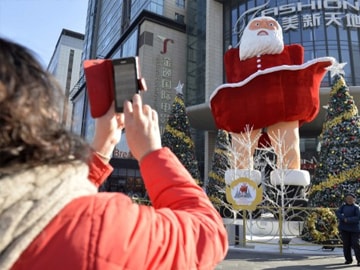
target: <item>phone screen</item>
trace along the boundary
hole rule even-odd
[[[115,92],[115,112],[123,112],[123,104],[125,100],[131,100],[134,94],[139,92],[138,85],[137,62],[136,57],[129,57],[131,58],[115,59],[113,60]]]

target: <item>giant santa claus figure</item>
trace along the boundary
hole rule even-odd
[[[286,185],[296,185],[307,186],[310,182],[309,172],[300,170],[299,128],[304,122],[309,122],[315,118],[319,110],[319,92],[320,84],[328,68],[336,61],[330,57],[319,58],[303,63],[303,57],[304,51],[302,46],[296,44],[292,45],[284,45],[281,27],[277,21],[270,17],[259,17],[251,20],[246,27],[241,38],[239,47],[229,49],[225,54],[224,60],[227,83],[219,86],[210,97],[211,110],[217,127],[231,132],[233,139],[233,147],[240,153],[245,153],[248,147],[240,144],[237,138],[250,127],[250,135],[253,141],[266,128],[278,160],[277,169],[271,173],[271,184],[278,185],[282,182]],[[227,183],[238,177],[247,177],[259,182],[261,177],[260,172],[252,170],[250,176],[248,171],[253,169],[251,163],[245,159],[239,161],[235,169],[226,172],[225,179]],[[274,142],[274,138],[283,138],[282,142]],[[253,143],[251,151],[253,153],[257,144]]]

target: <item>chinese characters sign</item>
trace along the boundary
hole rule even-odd
[[[172,62],[170,57],[165,57],[160,55],[157,57],[156,74],[155,84],[156,89],[156,93],[158,93],[156,98],[156,102],[158,109],[160,128],[162,133],[167,121],[169,113],[171,112],[172,97],[171,93],[172,87]]]
[[[329,26],[331,25],[339,27],[356,29],[360,27],[360,1],[350,1],[328,0],[318,1],[313,0],[306,4],[299,2],[292,3],[266,9],[261,12],[261,16],[266,16],[279,17],[279,21],[281,24],[284,32],[301,28],[305,29],[309,28],[318,27],[322,25]]]

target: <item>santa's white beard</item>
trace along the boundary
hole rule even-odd
[[[284,48],[283,38],[281,30],[276,31],[276,30],[261,29],[257,30],[250,30],[246,28],[243,33],[240,44],[239,50],[239,54],[240,60],[244,60],[258,55],[269,54],[278,54],[282,52]],[[266,31],[269,35],[262,35],[258,36],[257,33],[262,30]]]

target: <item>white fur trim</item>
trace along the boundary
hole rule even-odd
[[[287,169],[285,170],[275,170],[271,172],[270,177],[270,181],[272,185],[281,185],[281,184],[283,180],[284,185],[304,186],[308,186],[310,183],[310,175],[308,171],[304,170],[295,170]]]
[[[336,62],[335,58],[331,57],[321,57],[309,61],[303,64],[299,65],[284,65],[276,66],[262,70],[259,70],[251,75],[245,79],[237,83],[229,83],[223,84],[217,87],[211,95],[209,101],[210,99],[209,105],[211,108],[211,101],[212,99],[220,90],[228,88],[235,88],[244,86],[252,80],[259,76],[267,74],[274,72],[285,70],[295,71],[305,69],[314,64],[320,62],[328,62],[328,61],[332,62],[332,64],[336,63]]]
[[[229,170],[225,171],[225,183],[229,185],[230,184],[235,180],[239,178],[248,178],[254,181],[258,184],[262,183],[261,182],[261,172],[257,170],[241,169],[227,169]]]

